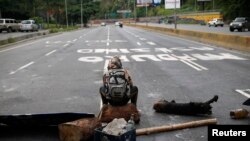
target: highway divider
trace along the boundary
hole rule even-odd
[[[30,34],[25,34],[11,37],[9,37],[6,39],[4,39],[0,40],[0,48],[5,47],[8,45],[14,44],[20,42],[20,41],[24,41],[29,39],[38,38],[42,36],[48,35],[49,33],[49,31],[47,30],[43,30],[45,31],[34,32]]]
[[[177,36],[186,38],[200,42],[212,44],[217,46],[226,47],[226,48],[238,50],[243,51],[250,52],[250,37],[248,36],[243,36],[231,35],[216,33],[201,32],[197,31],[192,31],[179,29],[175,29],[160,27],[147,26],[143,25],[129,24],[125,24],[128,26],[136,27],[141,28],[147,30],[163,33],[165,34]]]

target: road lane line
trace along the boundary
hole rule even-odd
[[[139,42],[137,42],[137,45],[141,46],[141,43]]]
[[[54,50],[50,52],[45,55],[46,56],[48,56],[57,51],[58,50]]]
[[[108,30],[107,41],[107,46],[109,46],[109,42],[110,38],[109,40],[110,36],[109,38],[110,34],[110,28],[108,26]]]
[[[185,60],[179,60],[182,62],[193,68],[198,71],[201,71],[201,69],[191,64]]]
[[[190,60],[185,60],[188,62],[204,70],[208,70],[208,68],[202,66]]]
[[[247,96],[245,97],[250,98],[250,95],[242,90],[238,89],[235,90],[235,91],[243,95],[243,96]],[[246,89],[249,90],[250,92],[250,89]]]
[[[13,71],[9,73],[10,75],[14,74],[19,71],[26,68],[34,63],[35,62],[31,62],[19,68],[15,71]]]
[[[62,45],[65,47],[69,45],[70,44],[64,44],[66,45]]]
[[[0,50],[0,53],[3,52],[9,51],[15,49],[16,49],[29,45],[33,44],[40,41],[39,39],[38,41],[36,41],[29,43],[21,45],[11,48],[3,50]]]
[[[146,42],[150,45],[157,45],[153,42]]]
[[[74,39],[73,42],[77,41],[77,39]]]

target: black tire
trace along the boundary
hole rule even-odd
[[[230,31],[233,32],[235,30],[232,28],[230,28]]]
[[[241,28],[239,28],[238,31],[241,32],[244,30]]]
[[[12,32],[12,28],[9,27],[7,30],[8,33]]]
[[[224,25],[221,25],[222,28]]]

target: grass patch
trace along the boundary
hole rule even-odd
[[[10,37],[6,40],[8,40],[8,43],[13,43],[17,41],[13,38],[11,37]]]
[[[50,28],[49,31],[51,33],[64,32],[74,30],[79,28],[75,26],[73,26],[71,27],[71,26],[67,28]]]

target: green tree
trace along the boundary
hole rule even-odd
[[[239,16],[245,17],[249,17],[250,15],[250,9],[249,11],[250,1],[248,0],[219,0],[219,5],[221,5],[221,11],[224,16],[225,19],[230,20],[234,19],[236,17],[241,17]]]

